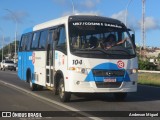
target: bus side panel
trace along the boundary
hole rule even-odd
[[[22,52],[18,52],[18,76],[22,81]]]
[[[22,52],[22,80],[26,80],[26,69],[27,65],[26,67],[27,63],[27,52]]]
[[[27,75],[27,70],[30,70],[32,75],[33,72],[34,74],[34,67],[32,61],[32,52],[19,52],[18,55],[19,56],[18,59],[18,75],[21,80],[27,80],[26,76],[27,78],[27,76],[26,73]]]
[[[27,76],[26,73],[27,75],[27,70],[30,70],[31,72],[31,76],[34,71],[33,60],[34,59],[33,56],[33,52],[27,52],[26,55],[25,60],[26,58],[26,64],[24,72],[24,76],[25,74],[24,78],[27,79],[26,76]]]
[[[65,85],[65,90],[68,91],[69,89],[69,84],[70,86],[69,80],[69,76],[67,72],[67,67],[68,61],[67,56],[63,53],[59,51],[55,51],[55,70],[58,71],[62,71],[64,79]]]
[[[35,83],[42,86],[45,86],[46,82],[46,52],[44,51],[36,51],[33,53],[35,57],[34,60],[35,58],[34,63],[34,68],[35,66],[34,70],[35,78]]]

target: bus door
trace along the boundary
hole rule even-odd
[[[50,30],[49,33],[49,35],[47,43],[47,48],[46,63],[46,83],[47,87],[53,87],[54,85],[54,80],[55,66],[55,47],[56,41],[54,41],[54,31],[56,30]]]

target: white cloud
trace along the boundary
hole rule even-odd
[[[75,14],[89,15],[101,15],[99,11],[93,11],[85,12],[87,11],[82,12],[75,10]],[[61,15],[63,16],[72,15],[74,13],[69,11],[67,12],[65,12]]]
[[[125,10],[123,10],[119,12],[112,15],[111,18],[117,19],[123,22],[125,21],[125,14],[126,14]]]
[[[73,0],[75,8],[75,14],[85,14],[96,15],[100,15],[100,12],[96,10],[92,10],[96,7],[97,4],[101,2],[101,0],[83,0],[79,1],[77,0]],[[62,16],[71,15],[74,13],[71,11],[64,11],[66,12],[62,13]],[[61,3],[64,3],[65,1],[66,0],[61,0]],[[81,8],[80,10],[78,9]]]
[[[126,10],[123,10],[119,12],[112,15],[111,18],[117,19],[123,22],[124,24],[125,22],[125,14],[127,14],[127,26],[128,26],[136,30],[141,29],[141,27],[142,23],[141,25],[142,20],[138,20],[134,18],[136,17],[129,15],[129,14],[124,11]],[[160,29],[160,22],[154,18],[152,17],[146,17],[145,20],[145,25],[146,31],[158,29]]]
[[[150,17],[146,17],[145,20],[145,26],[146,30],[151,30],[160,29],[160,26],[158,20],[154,19],[156,18]]]
[[[91,9],[95,7],[99,2],[100,4],[100,0],[82,0],[81,2],[81,6],[86,8]]]
[[[2,16],[2,19],[11,21],[15,22],[15,18],[18,23],[23,23],[24,19],[28,18],[29,14],[27,12],[21,11],[17,11],[15,12],[9,13],[4,16]]]
[[[95,7],[98,3],[100,3],[101,0],[78,0],[80,1],[76,0],[53,0],[54,3],[61,5],[72,5],[72,1],[73,1],[74,5],[78,7],[80,7],[85,9],[88,8],[86,9],[91,9]]]

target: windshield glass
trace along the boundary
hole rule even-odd
[[[128,58],[128,56],[133,57],[134,54],[135,56],[135,51],[133,45],[131,41],[131,38],[128,31],[120,25],[108,23],[94,22],[70,22],[69,25],[69,31],[70,49],[71,53],[86,57],[97,57],[104,58],[108,56],[111,58],[115,58],[118,54],[119,55],[124,58]]]

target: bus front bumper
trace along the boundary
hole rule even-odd
[[[128,82],[116,83],[109,83],[101,82],[103,83],[98,82],[100,83],[92,82],[83,82],[77,81],[73,83],[72,88],[71,86],[69,92],[74,92],[72,93],[76,92],[89,93],[113,93],[117,92],[115,93],[120,92],[136,92],[137,90],[137,82],[133,81]]]

